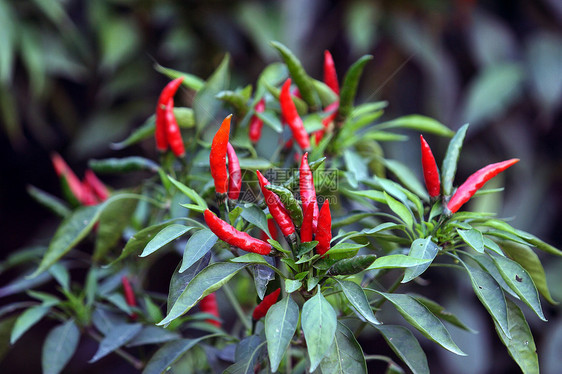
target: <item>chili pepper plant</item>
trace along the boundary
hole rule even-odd
[[[324,54],[324,76],[320,79],[309,76],[296,56],[285,45],[273,42],[281,60],[266,66],[256,82],[242,87],[230,87],[228,54],[207,80],[157,65],[155,69],[171,79],[158,98],[154,115],[126,139],[111,146],[117,151],[141,143],[153,150],[142,155],[91,161],[83,183],[58,154],[53,156],[54,170],[60,177],[64,200],[32,186],[28,192],[62,219],[48,246],[22,250],[4,261],[1,269],[14,268],[21,275],[0,290],[0,297],[19,295],[21,299],[0,309],[1,323],[9,328],[11,345],[35,325],[49,319],[59,321],[44,340],[42,362],[44,373],[60,373],[77,350],[82,334],[100,343],[90,362],[101,360],[108,355],[118,355],[143,373],[184,372],[265,373],[366,373],[368,360],[384,360],[389,372],[429,373],[431,366],[422,347],[428,342],[458,355],[466,355],[449,334],[450,327],[475,332],[423,292],[450,292],[448,283],[438,285],[425,280],[427,273],[440,272],[444,278],[463,277],[489,315],[498,337],[524,373],[538,373],[538,360],[533,336],[522,309],[532,318],[545,319],[540,298],[553,303],[536,250],[559,256],[562,252],[494,214],[469,211],[466,203],[475,195],[499,193],[504,189],[482,189],[487,181],[517,163],[518,159],[490,163],[463,181],[455,177],[468,124],[455,133],[437,121],[417,114],[381,121],[386,102],[354,103],[360,77],[371,56],[362,56],[342,76],[337,74],[329,51]],[[419,170],[410,170],[400,162],[386,158],[381,143],[405,140],[404,133],[420,137]],[[421,134],[451,138],[445,154],[434,153]],[[101,182],[107,174],[121,174],[126,188],[112,189]],[[376,334],[382,336],[390,348],[369,346],[367,356],[365,343]],[[180,96],[187,91],[195,98],[186,107]],[[128,183],[133,174],[140,184]],[[157,286],[162,283],[169,284],[168,291]],[[43,285],[56,284],[45,293]]]

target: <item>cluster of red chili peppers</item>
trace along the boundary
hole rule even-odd
[[[64,160],[58,153],[52,153],[51,158],[56,173],[67,186],[70,192],[81,205],[88,206],[95,205],[106,200],[109,196],[109,192],[106,186],[99,179],[92,170],[88,169],[84,174],[84,178],[81,182],[76,175]]]
[[[183,141],[180,130],[173,112],[174,106],[174,102],[173,98],[184,78],[180,77],[169,82],[162,91],[159,97],[156,109],[155,132],[156,146],[159,151],[163,152],[167,151],[168,147],[170,148],[176,157],[183,157],[185,154],[185,150]]]
[[[452,214],[456,212],[487,182],[501,172],[520,161],[514,158],[508,160],[488,165],[480,169],[467,178],[463,184],[459,186],[447,202],[446,208],[446,214]],[[438,168],[431,150],[424,138],[420,134],[423,172],[427,190],[431,198],[436,199],[441,193],[441,187]]]

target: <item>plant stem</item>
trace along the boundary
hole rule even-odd
[[[251,330],[252,327],[241,307],[233,292],[228,284],[224,284],[223,286],[223,290],[225,294],[235,311],[239,318],[242,322],[247,330]]]
[[[144,363],[135,357],[119,348],[114,351],[114,352],[132,365],[135,369],[140,370],[144,367]],[[92,338],[98,342],[101,342],[103,338],[92,329],[93,328],[88,327],[86,330],[87,334]]]

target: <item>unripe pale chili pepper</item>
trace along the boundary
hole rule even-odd
[[[488,181],[501,172],[505,170],[519,161],[519,159],[516,158],[492,164],[482,168],[474,173],[460,186],[458,188],[449,201],[447,205],[448,210],[452,213],[457,212],[461,206],[465,203]]]
[[[294,224],[298,227],[302,226],[303,217],[303,213],[301,208],[298,202],[293,195],[291,191],[281,186],[271,185],[273,184],[269,184],[264,187],[277,194],[283,205],[288,212]]]
[[[301,149],[306,150],[310,149],[310,140],[308,134],[304,128],[304,124],[297,111],[294,103],[292,99],[290,91],[291,80],[289,77],[282,87],[280,95],[280,99],[281,110],[284,118],[287,122],[292,132],[294,139],[301,148]]]
[[[328,50],[324,50],[324,83],[335,93],[339,95],[339,85],[336,71],[332,55]]]
[[[223,121],[219,129],[213,138],[210,155],[210,170],[214,181],[216,193],[220,200],[224,200],[225,195],[228,190],[228,177],[226,161],[227,148],[229,137],[231,119],[232,115],[228,115]]]
[[[420,137],[421,147],[422,165],[425,183],[430,197],[433,198],[439,196],[441,187],[440,182],[439,171],[433,155],[429,145],[421,134]]]
[[[344,78],[340,94],[340,104],[337,119],[336,117],[337,126],[341,126],[352,112],[353,107],[353,103],[357,90],[359,79],[367,62],[373,58],[371,55],[365,55],[353,64],[348,70],[344,77]]]
[[[252,143],[257,143],[261,137],[262,130],[263,126],[263,121],[254,113],[250,121],[249,128],[249,137]],[[262,113],[265,111],[265,101],[263,98],[254,106],[255,113]]]
[[[235,151],[230,142],[227,145],[228,167],[229,176],[228,197],[232,200],[237,200],[240,194],[242,181],[242,176],[239,161]]]
[[[267,313],[271,306],[273,306],[277,301],[279,297],[280,293],[280,287],[265,297],[255,308],[252,315],[252,320],[256,321],[266,316]]]
[[[301,200],[303,205],[303,209],[306,213],[308,206],[313,206],[312,217],[312,234],[316,233],[319,212],[316,197],[316,193],[313,179],[313,175],[308,162],[308,154],[307,152],[303,154],[299,171],[299,185]]]
[[[208,209],[204,213],[204,218],[211,231],[220,239],[233,246],[241,249],[245,251],[251,252],[263,255],[267,255],[271,253],[272,247],[270,244],[261,240],[251,237],[248,233],[239,231],[229,224],[218,217]]]
[[[61,156],[57,153],[51,153],[51,159],[57,176],[61,178],[64,177],[70,191],[74,196],[78,202],[83,203],[83,186],[81,182]]]
[[[126,304],[132,307],[136,307],[138,305],[137,304],[134,292],[132,287],[127,276],[122,276],[121,280],[123,288]],[[136,313],[134,312],[130,314],[131,319],[136,319],[137,317]]]
[[[218,304],[216,300],[216,295],[214,292],[204,297],[204,298],[199,301],[199,307],[201,312],[210,314],[220,319],[219,309],[218,308]],[[221,328],[221,322],[214,319],[206,319],[205,322],[216,326]]]
[[[167,150],[168,146],[166,112],[166,107],[177,91],[183,80],[183,76],[169,82],[162,91],[158,100],[156,111],[156,119],[155,132],[156,146],[159,151],[164,152]]]
[[[260,187],[264,196],[265,201],[270,213],[284,235],[291,244],[296,244],[295,228],[292,220],[290,216],[277,195],[264,187],[270,184],[268,180],[258,171],[256,171]]]
[[[174,115],[174,102],[172,98],[168,102],[165,112],[166,124],[166,130],[167,140],[170,147],[172,151],[176,157],[183,157],[185,154],[185,149],[184,144],[178,124]]]
[[[351,275],[356,274],[368,268],[376,259],[377,255],[362,255],[360,256],[356,256],[352,258],[344,259],[339,261],[331,267],[328,271],[328,275]]]
[[[304,214],[303,223],[300,232],[301,243],[311,242],[313,238],[313,215],[314,209],[313,205],[308,205],[304,210]]]
[[[319,214],[318,221],[318,227],[316,232],[315,239],[319,243],[316,247],[316,254],[324,255],[330,248],[330,243],[332,238],[331,225],[331,214],[329,204],[329,200],[326,200],[321,209]]]
[[[89,185],[93,191],[95,195],[99,201],[106,201],[109,196],[109,192],[106,186],[99,179],[92,170],[88,169],[85,173],[84,179],[84,183]]]

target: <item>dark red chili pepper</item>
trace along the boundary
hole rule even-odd
[[[122,284],[125,298],[127,305],[131,306],[132,307],[136,307],[137,305],[135,295],[132,287],[130,283],[128,278],[126,276],[122,276],[121,281],[122,279]],[[136,319],[137,317],[136,313],[134,312],[130,314],[131,319]]]
[[[228,115],[223,121],[219,129],[213,138],[210,155],[210,168],[211,174],[214,180],[215,188],[217,195],[223,199],[228,190],[228,178],[226,161],[227,147],[229,136],[231,119],[232,115]]]
[[[87,182],[88,181],[84,180],[82,186],[81,198],[80,200],[81,204],[85,206],[90,206],[95,205],[99,202],[92,188]]]
[[[263,121],[254,113],[250,121],[249,128],[249,137],[252,143],[257,143],[261,137],[261,134],[263,126]],[[265,112],[265,101],[263,98],[254,106],[255,113],[261,113]]]
[[[304,209],[304,214],[303,223],[301,227],[300,234],[301,242],[303,243],[307,242],[311,242],[313,238],[313,220],[314,206],[311,204]]]
[[[422,165],[425,183],[429,194],[432,199],[440,195],[440,182],[439,171],[433,155],[429,145],[423,137],[424,136],[420,135],[421,147]]]
[[[220,319],[219,309],[218,308],[218,304],[216,300],[216,294],[213,292],[200,300],[199,305],[201,312],[210,314]],[[214,319],[206,319],[205,322],[216,326],[221,328],[221,322]]]
[[[237,200],[240,194],[242,181],[242,176],[239,161],[235,151],[232,145],[229,142],[227,145],[228,167],[229,176],[228,197],[233,200]]]
[[[69,188],[72,193],[80,203],[83,203],[83,186],[81,182],[61,156],[57,153],[52,153],[51,158],[55,171],[58,177],[63,177],[65,178]]]
[[[321,209],[319,214],[318,223],[318,227],[316,232],[315,239],[319,243],[316,247],[316,252],[321,255],[324,255],[330,248],[330,243],[332,238],[331,225],[331,214],[329,204],[329,200],[326,200]]]
[[[305,152],[302,157],[301,162],[299,173],[299,184],[301,200],[303,205],[303,210],[305,213],[309,205],[313,207],[312,216],[312,234],[316,233],[319,212],[316,197],[316,193],[314,184],[312,171],[310,169],[308,161],[308,154],[309,153]]]
[[[256,171],[260,187],[264,196],[266,203],[273,218],[279,227],[284,236],[291,239],[292,242],[295,242],[296,237],[294,237],[295,229],[292,219],[277,195],[273,192],[265,188],[266,185],[270,184],[268,180],[258,171]]]
[[[168,146],[166,112],[166,107],[177,91],[183,80],[183,76],[169,82],[162,91],[158,100],[156,111],[156,119],[155,132],[156,146],[159,151],[164,152],[167,150]]]
[[[331,54],[328,50],[324,50],[324,82],[328,87],[332,89],[332,91],[339,95],[339,85],[336,71],[333,59]]]
[[[324,109],[324,113],[330,113],[322,121],[323,129],[315,132],[316,140],[316,145],[318,145],[323,138],[326,132],[335,119],[338,113],[339,101],[335,101]]]
[[[185,154],[184,142],[183,141],[180,130],[173,112],[174,106],[174,102],[172,98],[171,98],[168,103],[165,110],[166,126],[167,141],[172,151],[176,157],[183,157]]]
[[[297,111],[294,103],[292,99],[290,91],[291,80],[289,77],[282,87],[279,100],[280,100],[281,110],[283,116],[291,129],[294,139],[301,148],[301,149],[306,150],[310,149],[310,142],[308,134],[304,128],[304,124]]]
[[[266,316],[267,313],[271,306],[273,306],[277,301],[279,297],[280,293],[280,287],[265,297],[255,308],[252,315],[253,320],[256,321]]]
[[[85,171],[84,184],[88,184],[91,188],[95,195],[99,201],[106,201],[109,196],[109,192],[106,186],[99,179],[92,170],[89,169]]]
[[[249,252],[257,253],[263,255],[267,255],[271,253],[272,247],[270,244],[258,239],[251,237],[248,233],[239,231],[229,224],[218,217],[209,210],[207,209],[204,213],[205,222],[206,222],[212,232],[220,239],[233,246]]]
[[[267,240],[271,238],[272,239],[277,241],[278,237],[277,232],[277,227],[274,220],[271,217],[267,220],[269,232],[271,236],[272,237],[268,236],[266,232],[262,231],[261,238],[263,241],[267,242]]]
[[[519,161],[519,159],[516,158],[492,164],[482,168],[474,173],[460,186],[458,188],[449,201],[447,205],[448,210],[452,213],[457,212],[461,206],[465,203],[488,181],[501,172],[505,170]]]

